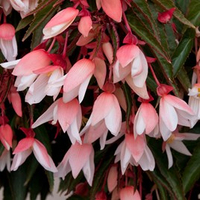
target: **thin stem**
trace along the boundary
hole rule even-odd
[[[67,30],[66,34],[64,46],[63,52],[62,55],[64,59],[66,56],[67,49],[68,37],[69,35]]]
[[[127,28],[127,29],[131,34],[132,31],[129,25],[128,21],[124,12],[123,13],[123,19]]]
[[[160,83],[157,78],[155,73],[150,63],[149,62],[149,67],[153,76],[154,79],[158,87],[160,84]]]
[[[48,50],[46,51],[49,52],[50,52],[54,45],[56,40],[56,37],[54,37],[52,42]]]

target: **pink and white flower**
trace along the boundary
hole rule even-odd
[[[11,171],[16,171],[20,165],[22,165],[30,154],[33,152],[34,155],[38,162],[47,170],[53,172],[57,172],[57,168],[56,168],[54,163],[52,159],[49,155],[44,145],[38,140],[34,138],[35,134],[32,129],[28,129],[22,128],[20,129],[25,133],[27,137],[19,141],[19,142],[13,153],[14,154],[13,163],[12,161]]]
[[[5,168],[5,166],[10,173],[11,158],[10,155],[10,151],[6,149],[4,149],[4,150],[0,157],[0,171],[2,172]]]
[[[81,130],[81,134],[85,133],[84,137],[84,141],[88,143],[91,143],[95,141],[100,138],[101,149],[103,149],[104,148],[108,130],[115,136],[117,136],[121,128],[122,118],[121,114],[121,110],[117,99],[114,94],[107,92],[102,92],[97,98],[94,103],[93,109],[90,117],[86,125],[82,131]]]
[[[44,39],[48,39],[54,37],[58,35],[67,29],[73,22],[77,16],[79,12],[79,10],[72,7],[68,7],[68,8],[62,10],[55,15],[46,25],[43,30],[44,37],[42,38]]]
[[[81,108],[79,103],[77,99],[73,99],[73,100],[67,103],[64,103],[62,98],[61,98],[56,101],[48,108],[46,112],[45,112],[32,124],[32,128],[35,128],[42,124],[47,122],[52,121],[52,124],[56,124],[57,122],[58,121],[64,133],[66,130],[70,139],[73,144],[77,141],[80,143],[82,142],[79,134],[79,130],[81,125],[82,116],[81,112]]]
[[[90,16],[85,16],[81,17],[81,18],[78,25],[78,29],[81,34],[85,37],[87,37],[89,33],[89,32],[92,28],[92,21]]]
[[[166,142],[163,143],[163,150],[165,150],[167,154],[168,162],[168,168],[170,168],[173,164],[173,159],[171,151],[171,148],[180,153],[185,155],[190,156],[192,155],[189,151],[185,145],[182,141],[185,140],[197,140],[200,136],[199,134],[185,133],[178,133],[178,131],[174,131],[171,135]]]
[[[153,171],[155,167],[155,161],[153,156],[151,152],[146,143],[146,141],[144,135],[139,135],[135,138],[133,134],[125,134],[125,139],[118,147],[115,152],[116,157],[115,159],[115,163],[119,161],[120,161],[121,165],[121,170],[122,174],[124,174],[128,166],[128,164],[130,164],[134,166],[138,166],[138,164],[140,165],[143,170],[148,170]]]
[[[15,60],[18,53],[17,44],[15,34],[15,27],[14,29],[13,25],[6,23],[0,25],[0,48],[4,56],[8,61],[12,61]]]
[[[72,172],[72,176],[75,178],[77,177],[81,170],[82,169],[86,179],[90,186],[92,186],[92,184],[94,173],[94,167],[95,169],[94,162],[94,152],[92,144],[82,144],[82,145],[76,142],[76,143],[72,145],[65,155],[63,159],[57,168],[58,168],[58,172],[56,173],[55,174],[56,177],[61,177],[64,179],[65,176],[70,172]]]
[[[2,124],[0,127],[0,139],[2,143],[5,148],[5,149],[10,150],[11,147],[12,149],[12,144],[13,132],[9,124]]]
[[[161,85],[157,88],[157,92],[159,96],[161,96],[160,100],[159,113],[159,124],[160,132],[165,142],[169,137],[170,137],[172,133],[177,127],[177,125],[180,125],[192,128],[194,125],[196,120],[196,116],[192,109],[190,108],[186,102],[179,98],[172,95],[168,94],[173,88],[170,86],[165,85]]]

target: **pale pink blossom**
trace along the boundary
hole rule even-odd
[[[163,147],[167,154],[168,162],[168,168],[172,167],[173,163],[173,159],[171,151],[171,148],[180,153],[185,155],[190,156],[192,155],[189,151],[185,145],[182,141],[185,140],[197,140],[200,136],[199,134],[185,133],[179,133],[178,131],[174,131],[171,135],[167,140],[167,141],[163,143]]]
[[[88,143],[91,143],[95,141],[100,138],[101,149],[103,149],[104,148],[108,130],[115,136],[117,136],[120,131],[121,128],[122,118],[121,110],[117,99],[114,94],[107,92],[102,92],[97,98],[94,103],[93,109],[90,118],[89,118],[87,123],[83,130],[82,129],[81,134],[85,133],[84,137],[84,141]]]
[[[98,9],[102,8],[107,15],[111,18],[117,22],[121,22],[122,16],[122,7],[121,0],[96,0],[96,4]]]
[[[15,34],[15,29],[13,25],[6,23],[0,25],[0,48],[4,56],[8,61],[12,61],[15,60],[18,53],[17,44]]]
[[[13,75],[18,76],[26,76],[31,75],[35,71],[45,67],[49,65],[50,65],[51,60],[48,55],[48,54],[45,50],[41,49],[37,50],[35,50],[25,55],[18,63],[15,67],[12,73]]]
[[[181,99],[170,94],[168,94],[173,88],[170,86],[165,85],[161,85],[157,88],[157,92],[159,96],[161,96],[160,100],[159,113],[159,124],[160,132],[165,142],[171,135],[171,131],[172,133],[177,127],[177,125],[180,125],[192,128],[194,125],[194,121],[196,121],[196,115],[186,102]]]
[[[55,15],[46,25],[43,30],[44,37],[42,38],[44,39],[48,39],[58,35],[67,29],[73,22],[77,16],[79,12],[79,10],[72,7],[68,7],[68,8],[62,10]]]
[[[143,170],[148,170],[153,171],[155,167],[155,161],[153,156],[151,152],[146,143],[145,137],[143,135],[139,135],[135,138],[133,134],[125,134],[125,138],[123,142],[119,145],[115,152],[116,157],[115,159],[115,163],[119,161],[120,161],[121,166],[121,170],[122,174],[124,174],[129,164],[136,166],[139,164]]]
[[[146,85],[146,81],[148,73],[148,66],[147,61],[143,53],[136,45],[132,44],[127,44],[129,45],[124,45],[120,47],[117,51],[117,61],[114,63],[113,68],[113,77],[114,83],[116,83],[120,81],[126,81],[133,91],[142,98],[145,99],[149,99],[149,94],[148,96]]]
[[[158,124],[158,115],[154,107],[147,101],[143,101],[140,106],[136,114],[134,119],[133,130],[135,136],[143,134],[143,133],[148,135],[149,134],[155,129]]]
[[[38,4],[38,0],[10,0],[10,2],[13,8],[20,13],[20,14],[23,19],[26,15],[27,14],[36,8]]]
[[[120,190],[120,200],[141,200],[140,194],[139,194],[138,190],[134,190],[134,187],[132,186],[126,186],[126,187]]]
[[[92,21],[90,16],[85,16],[81,17],[81,18],[78,24],[78,29],[81,34],[85,37],[87,37],[89,33],[89,32],[92,28]]]
[[[92,144],[82,144],[82,145],[76,142],[76,143],[72,145],[65,155],[63,159],[57,168],[58,168],[58,172],[54,174],[56,175],[55,176],[64,178],[69,172],[72,172],[72,176],[75,178],[77,177],[81,170],[83,170],[84,175],[86,179],[90,186],[92,186],[92,184],[94,173],[94,167],[95,169],[94,162],[94,152]]]
[[[52,124],[56,124],[57,122],[58,121],[63,131],[68,133],[70,139],[73,144],[77,141],[81,144],[81,139],[79,133],[79,131],[81,124],[82,117],[80,104],[79,104],[77,99],[74,99],[67,103],[64,103],[62,98],[61,98],[56,101],[33,123],[32,128],[35,128],[42,124],[47,122],[52,121]]]
[[[91,78],[94,73],[95,68],[95,64],[91,60],[84,58],[75,63],[72,67],[67,74],[67,75],[64,82],[63,94],[63,98],[64,102],[68,102],[78,96],[79,102],[81,103],[83,99],[88,85]]]
[[[32,129],[28,129],[22,128],[20,129],[25,133],[27,137],[21,140],[20,140],[13,153],[14,154],[13,163],[12,161],[11,171],[16,171],[20,165],[22,165],[30,154],[33,152],[34,155],[38,162],[47,170],[53,172],[57,172],[57,168],[56,168],[54,163],[52,159],[49,155],[44,145],[38,140],[34,138],[35,134]]]
[[[0,171],[3,171],[5,168],[5,166],[10,173],[10,166],[11,162],[10,151],[6,149],[5,148],[0,157]]]

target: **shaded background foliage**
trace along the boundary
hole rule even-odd
[[[143,47],[143,51],[147,54],[158,59],[153,65],[153,67],[159,80],[173,86],[176,95],[183,97],[187,100],[187,91],[190,86],[190,82],[192,73],[192,69],[195,65],[195,56],[194,52],[196,36],[196,27],[200,26],[200,0],[133,0],[126,14],[133,33],[147,44]],[[148,138],[148,143],[152,151],[156,161],[156,167],[154,171],[142,172],[140,168],[134,167],[134,175],[137,180],[135,184],[143,184],[143,197],[152,191],[154,199],[158,198],[155,191],[159,193],[160,199],[165,200],[175,199],[179,200],[188,199],[196,199],[200,189],[200,141],[190,142],[184,142],[192,154],[191,158],[173,151],[174,161],[173,168],[167,169],[167,157],[162,151],[162,141]],[[52,190],[54,183],[53,174],[43,169],[37,162],[33,156],[30,156],[22,166],[15,172],[10,173],[5,170],[0,173],[0,186],[4,188],[4,199],[24,200],[29,191],[32,200],[36,199],[37,194],[41,194],[41,199],[45,199],[46,195]],[[19,47],[19,58],[20,58],[41,43],[42,35],[42,30],[46,24],[55,14],[60,9],[70,6],[71,2],[67,1],[45,0],[39,3],[38,7],[22,20],[17,12],[13,11],[8,17],[8,22],[12,23],[16,28],[16,35]],[[61,134],[55,139],[56,128],[45,124],[36,129],[36,136],[45,146],[56,164],[59,163],[70,146],[70,142],[66,134]],[[95,163],[98,170],[96,169],[92,188],[88,186],[88,192],[91,199],[95,199],[95,195],[101,188],[105,180],[105,175],[114,160],[113,154],[120,143],[120,140],[100,151],[98,142],[94,144],[95,152]],[[45,111],[51,103],[51,98],[45,98],[42,104],[32,106],[24,103],[23,111],[25,112],[22,119],[16,116],[11,108],[8,114],[11,125],[15,132],[16,137],[16,141],[20,140],[23,136],[22,132],[17,128],[29,122],[28,115],[29,111],[34,108],[34,116],[36,120],[39,115],[39,111]],[[66,193],[73,191],[78,183],[86,181],[82,173],[74,180],[70,173],[60,183],[59,191]],[[162,24],[157,21],[158,12],[165,11],[173,7],[176,8],[172,19],[177,28],[176,34],[172,29],[171,24]],[[150,73],[147,80],[147,85],[152,91],[156,91],[156,85]],[[184,129],[184,132],[191,132],[200,134],[200,124],[198,123],[192,130]],[[91,96],[89,93],[83,103],[88,106],[92,104]],[[74,195],[69,198],[71,200],[88,199],[88,197]],[[96,10],[96,5],[94,0],[87,0],[92,10]],[[111,34],[113,46],[116,48],[116,41],[112,31],[107,34]],[[73,30],[71,44],[73,40],[78,39],[76,30]],[[72,47],[71,52],[72,61],[75,54],[76,49]],[[0,152],[3,152],[4,147],[0,144]],[[120,23],[118,27],[119,34],[123,34],[120,30]],[[179,44],[174,40],[179,37]],[[0,61],[5,61],[1,54]],[[25,94],[21,93],[22,98]],[[8,109],[11,107],[8,103]],[[107,191],[106,185],[105,190]]]

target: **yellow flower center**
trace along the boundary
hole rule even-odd
[[[175,141],[175,136],[176,135],[172,134],[171,135],[166,142],[169,143],[173,143],[174,139]]]

